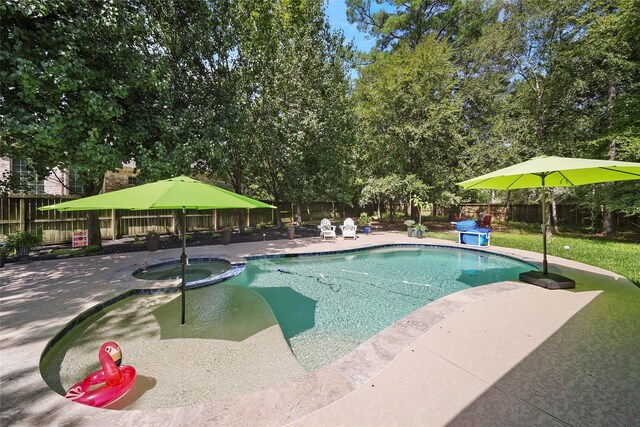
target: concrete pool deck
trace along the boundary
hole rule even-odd
[[[144,282],[132,280],[129,272],[143,264],[178,257],[179,249],[48,261],[8,266],[0,271],[0,424],[5,425],[101,425],[109,422],[124,425],[462,425],[633,425],[640,417],[640,288],[614,273],[551,256],[550,269],[576,279],[577,289],[549,291],[519,282],[505,282],[465,290],[428,304],[390,327],[340,359],[316,371],[295,378],[283,384],[230,399],[184,407],[147,410],[115,411],[95,409],[72,403],[48,388],[38,369],[41,354],[50,339],[71,320],[85,310]],[[322,241],[316,238],[188,248],[189,257],[222,255],[233,259],[252,254],[331,251],[365,246],[396,243],[421,243],[460,247],[447,241],[410,239],[398,233],[377,233],[351,240]],[[524,251],[493,247],[484,250],[538,263],[540,255]]]

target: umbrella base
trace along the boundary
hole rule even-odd
[[[552,273],[543,274],[545,273],[538,271],[530,271],[528,272],[520,273],[519,278],[522,281],[548,289],[570,289],[575,288],[575,281],[566,277]]]

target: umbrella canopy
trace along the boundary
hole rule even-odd
[[[138,186],[39,208],[39,210],[49,210],[70,211],[115,209],[140,210],[175,209],[181,209],[186,232],[186,209],[221,209],[238,208],[242,209],[265,208],[275,209],[276,207],[184,176],[172,178]],[[182,280],[181,284],[182,306],[181,324],[185,324],[185,273],[187,260],[186,251],[186,233],[183,232],[181,261],[182,265]]]
[[[276,207],[227,190],[195,180],[185,176],[181,176],[125,189],[39,208],[43,210],[76,211],[81,210],[123,209],[134,210],[177,209],[210,209],[243,208],[247,209],[260,208],[274,208]]]
[[[613,181],[640,179],[640,163],[572,158],[542,156],[474,178],[456,184],[466,189],[500,189],[504,190],[545,187],[562,187]]]
[[[640,179],[640,163],[572,158],[541,156],[527,161],[458,183],[456,183],[466,189],[497,189],[506,190],[530,188],[542,188],[543,240],[543,272],[527,272],[520,275],[521,280],[548,288],[574,288],[576,283],[571,280],[558,275],[548,273],[547,262],[546,223],[546,214],[545,187],[563,187],[614,181]]]

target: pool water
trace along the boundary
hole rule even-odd
[[[519,273],[531,270],[531,266],[513,259],[481,252],[443,248],[394,248],[364,251],[338,255],[292,258],[276,258],[248,261],[244,273],[230,280],[226,284],[250,288],[260,294],[271,307],[294,354],[306,369],[313,370],[338,358],[379,332],[423,305],[449,294],[471,287],[507,280],[518,280]]]
[[[97,352],[103,342],[114,339],[123,350],[126,364],[138,369],[137,385],[111,409],[137,409],[181,406],[228,398],[277,385],[334,361],[374,335],[425,304],[451,293],[471,287],[504,280],[517,280],[519,272],[531,270],[530,265],[508,258],[476,251],[441,248],[401,248],[395,247],[331,255],[285,258],[272,258],[249,261],[243,273],[220,284],[187,291],[186,325],[180,326],[181,300],[179,294],[135,295],[109,306],[77,324],[61,338],[41,360],[41,374],[52,389],[62,394],[72,385],[99,367]]]
[[[212,276],[215,276],[229,270],[231,267],[228,262],[212,261],[192,261],[187,266],[185,274],[186,282],[192,282],[202,280]],[[146,270],[136,272],[132,275],[138,279],[153,280],[162,280],[177,279],[181,278],[181,270],[182,268],[180,263],[174,263],[169,265],[160,267],[155,267],[151,266]]]

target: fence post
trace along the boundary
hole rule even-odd
[[[116,210],[112,208],[111,213],[111,218],[112,224],[111,222],[112,228],[112,240],[116,240],[117,236],[117,230],[118,232]]]
[[[24,197],[19,200],[19,231],[22,232],[26,231],[26,216],[25,201]]]

